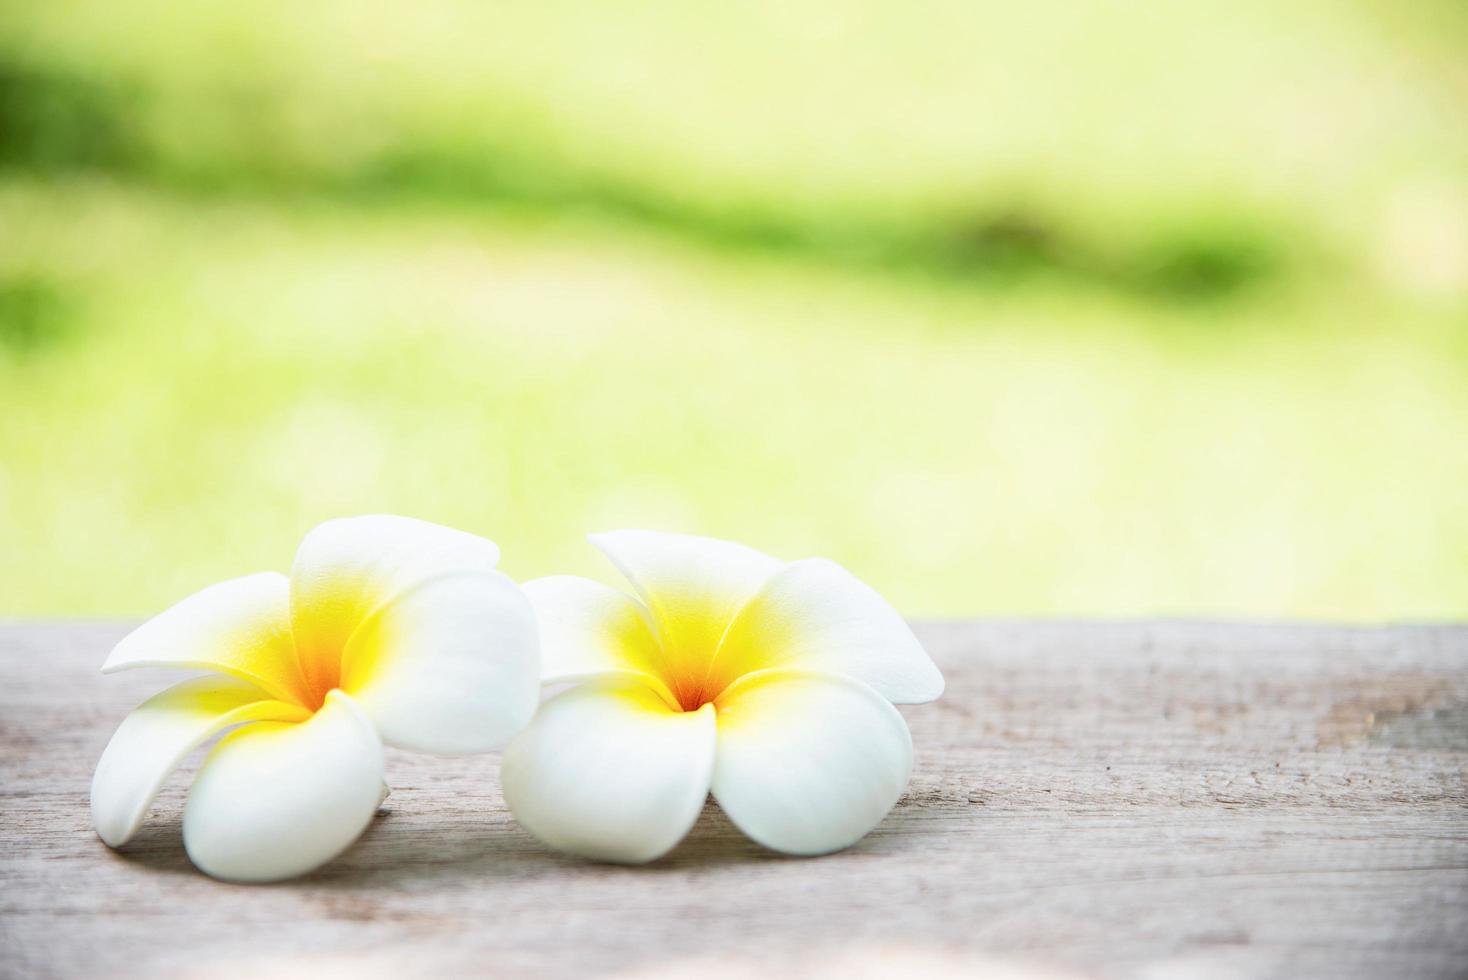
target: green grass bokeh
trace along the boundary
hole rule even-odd
[[[584,533],[637,524],[731,537],[790,558],[819,553],[842,561],[913,615],[1223,615],[1367,619],[1468,615],[1468,125],[1468,20],[1450,2],[1142,5],[883,3],[542,5],[201,3],[31,4],[0,1],[0,615],[145,615],[218,578],[287,565],[298,537],[331,515],[394,510],[493,536],[517,578],[564,571],[606,576]]]

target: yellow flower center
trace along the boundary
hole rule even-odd
[[[316,712],[324,705],[329,691],[341,687],[342,659],[340,650],[317,648],[296,650],[305,684],[304,706]]]
[[[671,711],[694,712],[708,704],[714,704],[731,684],[749,673],[778,666],[790,644],[778,629],[772,633],[760,597],[713,598],[696,590],[667,590],[657,593],[642,593],[647,616],[632,602],[601,610],[606,617],[600,622],[601,640],[613,649],[613,659],[654,679]]]
[[[774,666],[766,644],[755,642],[737,629],[713,642],[687,644],[688,638],[676,638],[671,642],[665,640],[656,662],[649,671],[666,685],[681,710],[687,712],[697,711],[706,704],[716,703],[721,694],[738,679],[751,672]],[[684,644],[676,644],[676,639],[684,639]]]

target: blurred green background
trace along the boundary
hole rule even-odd
[[[1139,3],[874,2],[411,4],[0,0],[0,615],[144,615],[218,578],[288,565],[297,539],[315,522],[341,514],[392,510],[464,527],[499,540],[510,574],[607,573],[582,535],[614,526],[651,526],[735,538],[788,558],[820,553],[846,563],[912,616],[1169,614],[1369,620],[1468,616],[1468,8],[1456,0]]]

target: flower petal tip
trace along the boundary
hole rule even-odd
[[[190,791],[184,812],[184,844],[192,862],[211,877],[234,882],[259,883],[282,880],[307,873],[335,858],[362,834],[378,810],[383,782],[382,746],[364,712],[346,694],[333,690],[320,710],[302,724],[260,724],[243,727],[222,740],[206,759]]]
[[[545,703],[532,724],[507,747],[500,772],[505,799],[517,821],[546,846],[594,860],[625,864],[652,862],[670,851],[695,823],[708,795],[713,770],[716,735],[715,711],[712,704],[688,713],[673,712],[656,693],[632,678],[614,677],[595,680],[563,692]]]

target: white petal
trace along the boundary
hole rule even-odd
[[[900,615],[876,592],[839,565],[821,558],[792,562],[774,575],[740,612],[723,641],[718,656],[719,672],[733,677],[752,669],[779,667],[848,675],[866,683],[894,703],[921,703],[936,699],[943,692],[944,678]]]
[[[493,571],[500,553],[495,543],[468,533],[411,518],[387,515],[370,515],[329,521],[313,529],[299,546],[291,572],[290,600],[293,631],[303,670],[312,691],[324,692],[337,684],[341,653],[352,633],[371,612],[406,589],[430,577],[453,571]]]
[[[526,582],[522,587],[535,612],[540,632],[542,682],[550,684],[614,674],[635,674],[648,678],[648,683],[661,684],[661,655],[647,609],[633,597],[603,584],[572,576],[551,576]]]
[[[910,734],[901,716],[887,700],[867,686],[845,677],[773,669],[741,678],[718,698],[718,751],[711,791],[731,820],[752,839],[775,850],[802,855],[828,853],[851,845],[876,826],[901,795],[909,779],[912,756]]]
[[[623,530],[592,535],[591,539],[633,583],[651,613],[669,669],[664,674],[681,702],[691,705],[704,701],[702,688],[721,638],[740,608],[782,565],[777,559],[736,543],[701,537],[642,530]]]
[[[656,692],[630,678],[610,678],[586,683],[547,700],[529,727],[507,747],[500,774],[505,799],[519,822],[546,845],[595,859],[632,863],[651,861],[669,851],[686,833],[700,813],[708,793],[715,746],[714,712],[711,704],[688,714],[672,710]]]
[[[443,754],[482,752],[500,746],[527,724],[536,709],[540,694],[538,641],[535,615],[520,588],[498,571],[442,574],[407,589],[373,613],[353,636],[344,653],[342,686],[362,707],[389,746]]]
[[[91,811],[98,834],[108,846],[119,847],[134,835],[165,779],[192,749],[228,726],[262,720],[295,721],[309,717],[310,712],[300,706],[273,700],[258,687],[232,678],[214,676],[185,681],[158,694],[134,710],[117,729],[98,763],[91,789]]]
[[[277,698],[305,703],[305,685],[293,646],[289,610],[289,580],[279,573],[265,572],[221,582],[186,598],[135,629],[117,644],[102,667],[104,673],[139,667],[166,667],[218,671],[250,682]]]
[[[184,845],[196,866],[216,878],[243,882],[273,881],[304,874],[332,859],[353,842],[369,824],[382,798],[383,751],[370,722],[344,693],[333,690],[315,716],[299,724],[262,723],[241,729],[222,740],[207,758],[188,796],[183,821]]]

